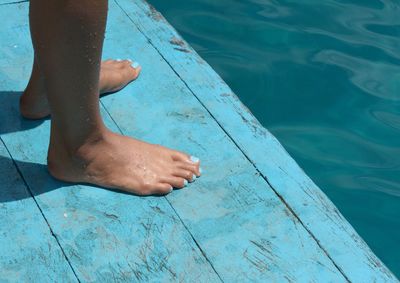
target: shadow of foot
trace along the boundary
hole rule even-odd
[[[2,185],[0,187],[0,203],[18,200],[31,197],[18,170],[23,170],[24,174],[26,172],[37,182],[45,182],[42,184],[35,184],[35,188],[41,188],[34,191],[34,195],[39,194],[53,190],[61,186],[66,186],[66,184],[54,180],[48,173],[46,165],[42,164],[23,161],[13,161],[9,155],[4,144],[0,140],[0,180]],[[11,133],[23,131],[35,128],[41,125],[46,120],[28,120],[23,118],[19,112],[19,98],[23,92],[9,91],[0,91],[0,138],[4,143],[4,136]],[[34,143],[35,139],[28,141],[24,141],[25,144]]]
[[[39,120],[29,120],[25,119],[20,115],[19,108],[19,99],[22,93],[23,92],[9,91],[0,91],[0,135],[29,129],[37,127],[43,123],[47,119]]]
[[[7,91],[0,91],[0,181],[2,185],[0,187],[0,203],[9,202],[28,198],[46,193],[59,188],[77,185],[56,180],[50,175],[45,164],[47,149],[40,146],[48,140],[48,128],[38,129],[32,133],[9,135],[8,134],[31,130],[40,126],[49,118],[41,120],[28,120],[23,118],[19,112],[19,98],[23,92]],[[37,147],[30,151],[35,157],[32,156],[26,157],[27,151],[19,149],[20,145],[25,145],[33,147],[37,142],[41,148]],[[13,149],[12,159],[7,149],[9,147]],[[98,189],[105,189],[97,186],[89,185]],[[23,139],[14,144],[15,139]],[[121,193],[131,195],[130,193],[118,191]],[[39,163],[33,162],[29,162],[32,160],[39,161]],[[13,154],[17,151],[17,157]],[[9,143],[8,147],[5,140]],[[88,185],[86,184],[77,184],[80,185]],[[19,155],[23,161],[19,159]]]

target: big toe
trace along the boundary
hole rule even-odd
[[[171,184],[167,183],[158,183],[160,184],[156,185],[153,191],[153,194],[158,195],[165,195],[171,193],[173,190],[173,186]]]
[[[128,60],[124,60],[117,62],[119,68],[121,72],[124,76],[124,81],[129,82],[134,80],[139,76],[141,69],[141,67],[139,63],[138,62],[127,59]]]

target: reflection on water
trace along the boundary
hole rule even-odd
[[[375,252],[399,277],[400,274],[400,2],[384,0],[325,0],[284,1],[278,0],[168,0],[151,0],[152,4],[156,6],[189,42],[214,68],[228,83],[261,122],[272,131],[310,176],[328,195]]]

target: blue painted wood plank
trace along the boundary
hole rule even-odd
[[[124,132],[180,148],[205,157],[204,168],[208,173],[189,189],[176,192],[167,200],[163,198],[140,198],[86,186],[68,186],[49,177],[45,171],[44,165],[48,135],[48,121],[41,123],[21,120],[17,115],[16,94],[3,95],[4,99],[0,105],[13,105],[0,111],[0,120],[7,120],[7,127],[1,135],[16,160],[35,162],[34,166],[20,168],[36,197],[80,279],[86,281],[94,280],[103,281],[117,279],[122,281],[137,280],[157,280],[214,281],[218,280],[195,244],[199,244],[207,257],[221,277],[227,281],[264,280],[286,281],[296,279],[304,281],[316,281],[321,278],[326,281],[341,282],[345,280],[332,263],[320,249],[307,232],[272,192],[266,181],[259,177],[256,171],[187,89],[159,55],[117,7],[111,3],[109,26],[106,45],[106,54],[118,57],[133,56],[148,68],[136,83],[126,88],[121,93],[102,99]],[[21,89],[29,71],[12,78],[9,74],[17,71],[0,64],[0,79],[12,90]],[[13,58],[17,61],[26,60],[30,52],[18,52],[12,48],[8,60]],[[28,46],[28,39],[20,39],[18,45]],[[18,25],[23,25],[23,19],[14,18]],[[183,230],[181,220],[190,231]],[[27,139],[35,142],[26,145]],[[109,119],[108,125],[115,128]]]
[[[285,203],[324,250],[351,281],[358,282],[374,281],[379,282],[397,282],[394,276],[387,268],[374,254],[332,203],[302,170],[283,148],[277,140],[267,131],[238,99],[232,91],[212,69],[179,35],[154,8],[142,1],[116,0],[127,13],[131,19],[179,76],[191,91],[208,110],[226,132],[240,148],[261,174],[272,186],[275,192]]]
[[[23,89],[29,74],[29,69],[8,62],[24,62],[28,67],[32,62],[32,54],[27,23],[27,4],[0,7],[0,17],[7,18],[0,28],[0,80],[8,91],[0,91],[0,134],[18,164],[20,170],[35,196],[37,202],[46,217],[81,282],[110,282],[155,281],[220,282],[219,278],[165,198],[150,197],[141,198],[83,185],[72,185],[56,181],[48,175],[45,165],[49,131],[49,121],[28,121],[20,118],[18,112],[19,90]],[[117,130],[106,113],[102,110],[108,126]],[[20,32],[17,37],[7,31],[17,27]],[[18,48],[9,47],[9,43],[16,44]]]
[[[50,230],[38,207],[32,198],[19,174],[16,169],[11,158],[0,139],[0,181],[1,179],[0,191],[0,282],[53,282],[57,281],[70,282],[78,282],[60,247],[52,235]]]
[[[223,280],[229,281],[268,280],[285,281],[289,278],[307,281],[322,279],[336,281],[345,280],[301,225],[284,206],[252,166],[223,132],[212,118],[165,62],[158,52],[149,46],[147,39],[125,18],[123,13],[115,8],[115,4],[110,2],[109,24],[104,52],[106,57],[129,55],[142,64],[143,70],[139,80],[116,95],[102,98],[103,103],[118,125],[125,134],[143,138],[154,143],[161,143],[171,147],[180,149],[200,157],[205,173],[203,177],[186,188],[167,197]],[[292,238],[287,235],[297,235]],[[320,259],[322,264],[317,264]],[[294,269],[295,264],[299,269]]]

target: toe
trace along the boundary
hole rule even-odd
[[[200,176],[201,174],[200,170],[199,163],[195,164],[195,163],[184,162],[180,161],[176,161],[176,166],[178,169],[182,169],[186,171],[190,171],[190,173],[195,175],[196,176]]]
[[[126,59],[124,60],[119,60],[118,63],[119,67],[123,68],[126,67],[130,66],[132,62],[131,60]]]
[[[193,182],[196,178],[196,176],[192,171],[188,170],[181,169],[177,169],[174,173],[174,176],[183,178],[190,182]]]
[[[169,184],[175,188],[181,188],[185,187],[188,183],[188,182],[185,178],[173,176],[169,177],[167,177],[163,179],[162,180],[163,183],[165,183]]]
[[[190,155],[187,154],[179,151],[171,150],[171,155],[173,159],[173,160],[178,161],[190,162]]]
[[[141,71],[141,66],[139,66],[135,67],[131,66],[130,71],[130,76],[131,80],[132,80],[136,79],[139,75]]]
[[[129,82],[130,81],[135,80],[139,75],[141,70],[141,66],[135,62],[133,62],[129,60],[125,60],[121,62],[120,63],[120,67],[123,71],[123,72]]]
[[[173,160],[178,161],[187,162],[185,163],[194,164],[199,164],[200,162],[199,158],[195,157],[195,156],[184,153],[179,151],[171,150],[171,155]]]
[[[141,69],[141,65],[137,62],[133,61],[135,62],[130,61],[130,67],[136,71],[138,73],[139,73]]]
[[[169,154],[171,159],[174,161],[174,167],[178,171],[182,170],[189,171],[192,176],[193,174],[197,177],[201,176],[200,162],[199,158],[195,157],[196,156],[189,155],[183,152],[170,149],[166,148],[162,148],[167,150],[167,154]],[[192,180],[194,178],[191,176],[189,177],[185,176],[181,176],[188,180]]]
[[[159,195],[165,195],[171,193],[173,191],[173,187],[170,184],[166,183],[159,183],[154,189],[154,194]]]

